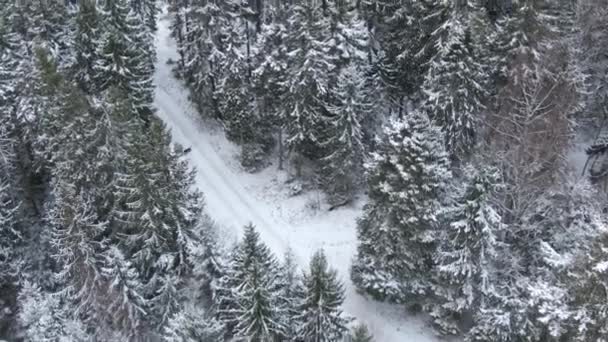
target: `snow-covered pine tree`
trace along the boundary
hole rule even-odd
[[[219,21],[221,25],[218,32],[219,48],[222,54],[222,58],[218,60],[217,67],[221,72],[217,80],[217,87],[214,95],[218,102],[219,116],[226,126],[226,133],[229,138],[242,146],[249,143],[255,142],[260,125],[256,123],[258,114],[254,104],[254,100],[250,82],[251,78],[251,48],[249,38],[253,34],[250,29],[250,23],[242,12],[246,10],[243,5],[231,0],[221,6],[221,17],[214,19]]]
[[[588,309],[587,302],[577,300],[577,296],[586,276],[581,274],[582,270],[577,268],[584,264],[587,257],[594,254],[594,243],[600,241],[605,219],[601,213],[602,208],[595,191],[591,185],[572,176],[570,176],[551,188],[531,205],[530,212],[523,221],[524,229],[517,231],[519,243],[514,242],[512,248],[522,255],[522,268],[525,279],[519,282],[525,285],[526,295],[531,299],[528,303],[531,307],[536,330],[555,339],[570,339],[573,331],[580,332],[585,325],[584,320],[576,315]],[[587,271],[592,272],[593,266],[587,264]],[[602,260],[598,256],[596,261]]]
[[[18,70],[23,49],[20,49],[20,36],[14,31],[10,11],[13,8],[8,4],[2,4],[3,8],[0,11],[0,77],[0,107],[5,114],[0,117],[1,122],[7,127],[6,122],[8,120],[11,102],[14,100],[16,89]]]
[[[191,90],[191,97],[202,113],[210,108],[212,116],[219,117],[220,114],[215,96],[219,74],[218,65],[223,56],[220,50],[218,36],[222,29],[221,10],[216,1],[198,0],[193,0],[184,13],[184,44],[179,48],[184,57],[184,66],[183,75]]]
[[[284,309],[278,303],[278,294],[280,290],[278,286],[278,263],[268,248],[261,240],[254,226],[250,224],[245,229],[243,240],[234,249],[224,277],[220,280],[217,300],[219,318],[235,337],[262,341],[275,338],[283,333],[283,328],[280,324]]]
[[[127,95],[132,105],[142,120],[148,122],[153,112],[152,106],[153,98],[153,88],[152,79],[154,54],[150,32],[145,28],[142,20],[134,11],[130,10],[126,0],[107,0],[101,12],[101,18],[104,26],[97,53],[101,57],[94,67],[99,90],[105,90],[111,87],[117,87]]]
[[[158,2],[154,0],[129,0],[131,8],[137,13],[150,31],[155,31],[157,28],[157,17],[159,12],[158,6]]]
[[[283,262],[279,268],[277,278],[279,291],[276,295],[278,304],[282,309],[282,313],[280,317],[280,324],[284,329],[281,336],[282,340],[289,341],[295,340],[297,336],[298,323],[297,318],[299,313],[298,308],[299,303],[297,299],[301,294],[301,277],[296,262],[296,258],[291,249],[288,249],[285,254]]]
[[[102,305],[105,309],[107,315],[106,319],[112,323],[113,328],[127,336],[132,340],[137,341],[140,339],[145,340],[146,325],[151,323],[146,317],[147,314],[146,310],[147,302],[143,296],[145,290],[138,273],[118,247],[111,245],[103,255],[104,261],[101,270],[101,275],[106,281],[105,296]]]
[[[254,23],[250,22],[258,15],[249,8],[254,4],[250,3],[249,6],[242,5],[233,5],[228,8],[228,12],[238,10],[235,14],[231,14],[224,22],[229,24],[227,28],[223,30],[225,35],[222,44],[225,58],[220,61],[220,69],[224,70],[218,84],[216,95],[223,120],[226,125],[227,134],[229,138],[241,145],[241,164],[248,169],[254,171],[263,165],[266,156],[273,146],[272,130],[276,123],[276,109],[270,109],[266,112],[267,106],[262,102],[270,95],[257,93],[255,87],[261,84],[254,84],[253,75],[254,68],[258,69],[257,63],[266,63],[267,51],[256,51],[256,47],[272,42],[273,37],[261,37],[259,42],[255,44]],[[255,98],[256,93],[260,95],[260,99]],[[274,49],[271,44],[267,49]],[[275,84],[281,80],[274,80]]]
[[[479,10],[473,6],[464,6],[455,1],[450,1],[441,6],[434,15],[440,16],[447,11],[449,18],[430,35],[436,52],[431,58],[422,87],[425,97],[423,111],[443,130],[446,141],[446,148],[453,157],[465,157],[475,144],[477,128],[483,106],[482,102],[487,95],[484,87],[487,82],[484,68],[477,59],[479,48],[475,46],[476,42],[472,40],[472,11]]]
[[[603,116],[601,119],[605,120],[607,114],[605,109],[608,105],[608,59],[604,52],[607,45],[608,47],[608,28],[603,20],[608,14],[608,3],[600,0],[591,0],[578,3],[577,14],[577,26],[580,32],[581,50],[584,52],[579,54],[580,64],[588,77],[588,92],[594,95],[587,98],[588,104],[586,112],[594,116]]]
[[[66,342],[70,341],[79,342],[91,341],[92,336],[87,335],[85,327],[79,321],[72,318],[70,312],[59,299],[59,297],[44,291],[37,285],[25,280],[21,286],[18,298],[19,307],[18,320],[20,328],[23,329],[21,337],[28,341],[51,341]]]
[[[171,36],[175,39],[177,47],[177,51],[180,57],[176,70],[180,76],[184,70],[185,62],[184,55],[186,24],[186,14],[188,2],[184,0],[170,2],[167,7],[167,14],[170,16],[171,20],[169,28],[171,31]]]
[[[162,123],[154,118],[150,123],[147,136],[134,135],[135,142],[127,148],[128,158],[125,169],[117,178],[118,208],[116,212],[121,239],[115,242],[124,246],[126,258],[132,263],[145,287],[145,296],[151,309],[148,320],[163,324],[178,306],[179,274],[190,272],[188,244],[202,209],[200,194],[191,190],[193,175],[182,157],[183,151],[171,150],[169,134]]]
[[[71,34],[71,28],[69,14],[66,2],[58,1],[47,2],[41,1],[30,1],[17,4],[13,7],[14,23],[16,29],[22,36],[26,42],[29,51],[32,55],[36,48],[41,48],[47,51],[57,61],[60,68],[68,67],[73,61],[72,47],[73,37]]]
[[[165,342],[220,342],[224,341],[224,330],[222,324],[219,323],[216,318],[210,315],[203,309],[194,305],[184,305],[178,312],[174,313],[168,321],[162,332],[162,340]]]
[[[79,3],[79,8],[75,18],[76,24],[75,37],[74,41],[75,63],[71,68],[74,75],[74,79],[85,92],[92,93],[95,85],[95,66],[99,59],[97,52],[97,46],[99,42],[100,27],[99,16],[96,2],[91,0],[84,0]]]
[[[373,115],[370,100],[370,95],[365,86],[365,79],[359,68],[354,65],[350,65],[343,68],[338,78],[336,88],[333,92],[334,103],[325,105],[329,114],[328,123],[324,135],[327,140],[323,141],[323,147],[328,153],[321,161],[323,165],[322,171],[324,187],[329,196],[329,204],[334,205],[342,204],[351,200],[357,188],[361,184],[363,173],[363,165],[366,149],[363,143],[365,128],[361,125],[369,116]]]
[[[300,302],[298,309],[300,313],[297,318],[299,324],[298,331],[298,339],[305,341],[325,342],[338,341],[348,334],[348,325],[349,320],[344,314],[341,307],[345,297],[344,286],[338,278],[336,270],[329,267],[326,257],[323,250],[318,250],[313,256],[310,262],[309,270],[304,273],[302,281],[302,289],[299,300]]]
[[[284,147],[283,128],[285,124],[282,120],[281,110],[282,102],[287,90],[285,86],[287,67],[287,49],[284,43],[288,40],[287,22],[287,12],[282,5],[278,3],[277,8],[273,11],[274,21],[262,27],[255,49],[252,72],[252,87],[257,103],[258,112],[264,117],[260,120],[265,128],[274,130],[267,135],[266,139],[270,138],[272,134],[277,134],[275,139],[278,144],[279,169],[283,168]],[[263,129],[259,126],[258,130]]]
[[[218,241],[218,233],[217,228],[208,216],[203,216],[199,222],[199,226],[195,231],[195,242],[191,248],[190,258],[193,265],[193,276],[196,280],[199,287],[201,300],[211,306],[215,297],[216,288],[219,280],[223,275],[225,269],[226,259],[226,253]]]
[[[105,284],[101,274],[101,266],[104,262],[102,255],[107,248],[107,242],[102,236],[106,233],[107,222],[99,221],[93,201],[83,196],[82,189],[77,188],[63,180],[57,180],[54,189],[54,201],[48,213],[48,220],[53,230],[51,236],[50,244],[54,251],[53,255],[57,263],[59,269],[56,276],[61,286],[59,293],[64,302],[68,302],[74,316],[99,329],[108,328],[101,323],[105,321],[105,309],[102,305],[105,296],[104,289]]]
[[[432,33],[445,19],[445,14],[440,15],[434,10],[443,5],[439,0],[419,1],[407,0],[407,1],[385,3],[381,2],[375,5],[381,8],[380,22],[376,25],[381,48],[380,57],[380,71],[391,100],[401,116],[405,113],[405,98],[415,95],[423,82],[428,62],[434,51],[434,46],[430,37]]]
[[[359,324],[353,329],[351,333],[351,337],[350,341],[353,342],[373,342],[374,339],[366,325],[362,324]]]
[[[15,172],[14,164],[15,160],[13,141],[8,136],[6,132],[6,126],[0,127],[0,288],[4,289],[0,295],[0,332],[6,326],[11,326],[13,322],[11,317],[15,311],[13,304],[15,301],[16,281],[18,273],[23,266],[23,257],[20,252],[19,248],[22,244],[24,239],[23,232],[21,225],[23,218],[18,188],[16,187],[18,176]]]
[[[368,182],[370,202],[366,206],[357,226],[359,244],[352,268],[351,277],[358,288],[379,299],[412,304],[426,296],[430,289],[430,273],[433,263],[432,259],[437,239],[437,216],[441,207],[441,196],[450,177],[449,164],[443,144],[441,131],[430,123],[426,116],[414,111],[402,121],[393,121],[386,131],[386,140],[380,143],[368,166]]]
[[[330,4],[328,32],[323,32],[326,36],[327,54],[333,61],[334,68],[333,79],[337,78],[342,68],[350,64],[361,66],[366,61],[367,57],[366,51],[368,42],[367,31],[364,23],[355,11],[351,10],[350,6],[342,1],[337,1]]]
[[[572,306],[573,310],[572,320],[568,337],[573,341],[579,342],[588,341],[604,341],[608,333],[608,326],[605,324],[608,319],[608,307],[607,303],[608,297],[603,289],[605,289],[608,283],[608,256],[606,252],[608,243],[608,236],[605,228],[601,228],[597,238],[594,239],[591,250],[581,256],[581,257],[576,263],[576,269],[568,285],[573,298]]]
[[[14,238],[12,230],[15,217],[14,208],[17,204],[13,202],[15,192],[13,186],[18,179],[14,173],[14,168],[17,161],[15,141],[10,136],[15,130],[15,105],[18,98],[19,72],[22,48],[19,47],[19,35],[13,30],[10,12],[13,8],[11,4],[0,3],[0,43],[0,114],[0,151],[0,186],[2,195],[0,195],[0,217],[4,224],[0,224],[3,227],[0,240],[0,253],[4,271],[0,273],[0,284],[6,284],[12,257],[14,252],[13,247]]]
[[[457,200],[456,204],[446,212],[447,229],[441,235],[436,256],[436,271],[438,275],[438,280],[435,286],[435,292],[440,301],[432,310],[435,322],[443,333],[452,334],[458,334],[458,321],[454,321],[473,313],[480,305],[483,296],[493,284],[494,279],[490,278],[493,273],[492,269],[497,252],[498,237],[503,235],[501,218],[491,202],[492,193],[499,180],[498,169],[482,166],[478,168],[468,165],[462,172],[465,178],[465,187],[464,192]]]
[[[587,184],[572,177],[562,180],[529,205],[529,211],[518,224],[510,224],[502,235],[497,249],[500,256],[495,263],[495,272],[491,277],[493,285],[483,295],[480,308],[474,316],[474,324],[466,339],[473,341],[501,340],[514,341],[524,338],[536,341],[551,339],[575,340],[574,336],[585,337],[580,340],[594,340],[585,332],[592,330],[593,313],[587,300],[593,296],[586,296],[594,289],[593,281],[587,283],[587,276],[593,274],[592,268],[602,258],[593,256],[593,242],[602,241],[603,220],[593,189]]]
[[[285,126],[287,147],[297,154],[317,159],[317,151],[320,142],[319,129],[322,117],[325,113],[323,102],[329,91],[329,77],[335,67],[330,57],[327,53],[327,46],[324,41],[327,24],[319,6],[313,2],[302,2],[294,5],[288,20],[291,33],[287,42],[287,63],[288,67],[286,81],[287,91],[283,100],[281,116]],[[300,166],[296,165],[298,175],[300,172]]]

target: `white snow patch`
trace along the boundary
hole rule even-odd
[[[280,171],[273,165],[253,175],[241,169],[237,157],[240,149],[226,139],[220,126],[202,119],[188,100],[188,90],[172,75],[171,66],[166,63],[169,59],[175,61],[179,58],[175,44],[170,35],[169,22],[165,15],[160,21],[156,39],[158,62],[155,74],[156,93],[155,100],[159,116],[171,130],[174,142],[193,149],[186,157],[197,170],[196,184],[205,195],[207,213],[224,229],[223,233],[229,239],[235,239],[240,236],[244,225],[251,222],[256,226],[262,238],[278,256],[282,256],[287,247],[292,247],[300,267],[307,267],[307,261],[316,249],[323,247],[331,264],[337,268],[346,286],[346,300],[343,306],[346,312],[368,325],[377,342],[429,342],[438,340],[422,318],[410,317],[404,307],[376,302],[358,294],[350,280],[349,270],[356,248],[356,219],[360,214],[364,200],[360,200],[350,207],[340,208],[330,212],[324,209],[314,211],[308,204],[312,201],[322,201],[316,191],[310,191],[300,196],[290,197],[288,187],[285,183],[288,177],[284,171]]]

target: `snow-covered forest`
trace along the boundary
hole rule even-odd
[[[608,341],[608,54],[608,1],[599,0],[0,0],[0,341],[324,342],[405,342],[456,341],[475,342]]]

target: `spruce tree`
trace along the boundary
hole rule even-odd
[[[149,32],[144,26],[140,17],[130,10],[125,0],[110,0],[105,3],[102,14],[102,18],[105,25],[98,48],[100,59],[95,65],[96,77],[99,89],[104,90],[115,87],[124,92],[128,97],[132,105],[142,120],[148,122],[152,114],[153,90],[152,78],[154,55],[151,44],[152,40]]]
[[[327,32],[323,32],[326,42],[327,55],[332,59],[332,63],[334,67],[333,79],[335,80],[342,68],[348,65],[362,65],[366,60],[367,38],[365,25],[356,12],[351,10],[346,4],[339,1],[330,4],[329,23]]]
[[[79,321],[72,318],[70,313],[57,296],[44,291],[38,286],[28,281],[26,281],[22,284],[18,299],[19,305],[18,321],[23,334],[23,338],[29,341],[69,341],[82,342],[89,341],[92,337],[87,334],[85,328],[81,325]]]
[[[362,324],[356,326],[353,330],[351,334],[351,341],[354,342],[373,342],[373,338],[368,329],[366,325]]]
[[[215,297],[217,284],[222,276],[225,269],[226,259],[226,254],[222,246],[219,241],[217,228],[210,218],[206,216],[200,219],[199,227],[195,231],[194,243],[191,249],[190,258],[193,265],[193,275],[199,285],[201,301],[211,304]]]
[[[23,230],[23,212],[17,183],[18,176],[15,172],[14,162],[16,157],[14,153],[13,142],[6,134],[6,127],[1,127],[0,132],[0,288],[4,289],[0,297],[0,322],[7,322],[0,325],[0,332],[3,325],[12,323],[10,318],[15,309],[11,303],[14,303],[16,280],[21,268],[25,266],[21,247],[26,237]]]
[[[167,342],[197,342],[201,341],[210,342],[219,342],[224,341],[224,335],[223,327],[215,318],[211,316],[202,309],[193,305],[185,305],[181,310],[172,315],[163,330],[162,337],[162,341]]]
[[[53,229],[51,243],[55,251],[54,256],[60,268],[56,275],[62,287],[60,294],[65,301],[70,303],[75,317],[83,318],[85,322],[97,325],[105,319],[104,313],[105,309],[101,304],[104,296],[104,282],[102,278],[100,266],[104,263],[102,256],[107,248],[107,241],[101,237],[106,232],[107,222],[99,222],[92,201],[86,198],[82,194],[78,195],[73,187],[61,180],[55,186],[55,194],[56,198],[49,212],[49,221]]]
[[[440,301],[433,311],[436,323],[443,332],[457,334],[457,325],[449,318],[460,318],[472,312],[480,305],[481,299],[493,285],[495,280],[491,278],[494,261],[497,256],[498,237],[502,235],[503,227],[500,216],[490,201],[498,180],[498,170],[488,167],[477,170],[472,166],[468,166],[462,171],[466,178],[466,187],[464,192],[447,214],[446,220],[447,228],[442,235],[438,248],[436,266],[439,280],[435,291]]]
[[[79,10],[75,18],[76,24],[76,28],[74,44],[75,56],[75,64],[72,66],[75,79],[83,90],[90,93],[94,89],[95,83],[95,65],[99,59],[97,48],[101,29],[98,10],[95,1],[85,0],[79,4]]]
[[[273,129],[264,137],[268,140],[274,132],[278,148],[279,168],[283,169],[284,145],[283,131],[285,126],[284,117],[282,113],[282,102],[287,91],[286,85],[287,69],[287,49],[284,43],[288,40],[287,23],[287,11],[280,5],[275,15],[275,21],[263,26],[255,51],[257,51],[254,57],[252,73],[252,90],[256,98],[258,111],[261,115],[257,129],[263,136],[266,130]]]
[[[301,293],[299,309],[300,313],[297,318],[299,323],[298,334],[298,338],[307,341],[323,342],[338,341],[344,337],[348,331],[347,325],[349,320],[344,315],[341,308],[345,297],[344,291],[344,286],[338,278],[336,270],[329,267],[326,257],[323,251],[319,250],[313,256],[311,260],[308,272],[304,272],[302,283],[303,288]]]
[[[1,117],[2,122],[8,127],[7,123],[9,110],[11,110],[10,106],[16,95],[16,89],[19,64],[23,53],[23,49],[19,47],[20,41],[19,35],[14,31],[11,19],[10,7],[8,5],[0,11],[0,76],[0,107],[5,114]]]
[[[407,0],[388,4],[382,3],[375,5],[381,8],[380,21],[377,25],[379,38],[382,49],[380,56],[380,69],[383,81],[388,85],[387,90],[392,101],[400,116],[404,114],[405,104],[405,98],[415,96],[425,77],[429,59],[434,53],[434,46],[430,35],[445,21],[445,13],[434,13],[436,9],[443,5],[438,0],[416,1]]]
[[[32,53],[37,47],[46,50],[57,62],[61,69],[72,64],[72,47],[73,37],[70,31],[71,27],[69,24],[69,13],[65,2],[49,2],[33,1],[14,6],[13,11],[15,18],[14,24],[17,30],[23,37],[29,46],[28,48]]]
[[[184,57],[184,67],[183,74],[191,89],[191,97],[200,110],[210,107],[212,116],[219,117],[220,113],[215,95],[218,86],[219,62],[222,56],[219,44],[219,33],[223,29],[221,8],[214,1],[194,0],[184,15],[184,44],[179,48]]]
[[[333,205],[340,204],[351,200],[362,178],[365,153],[365,147],[363,141],[365,129],[362,125],[369,116],[373,115],[371,111],[370,95],[365,86],[364,77],[356,66],[348,66],[342,70],[337,81],[337,88],[334,92],[335,104],[326,106],[330,116],[328,120],[329,124],[325,133],[327,140],[322,143],[329,154],[322,159],[325,188],[329,195],[329,202]]]
[[[320,7],[312,3],[306,2],[294,5],[289,21],[292,33],[287,43],[287,63],[289,67],[287,71],[286,84],[287,91],[283,100],[282,113],[282,121],[285,125],[287,146],[292,151],[298,154],[314,158],[320,142],[319,129],[325,109],[322,102],[326,97],[329,91],[329,76],[333,69],[333,65],[327,53],[323,33],[326,29],[326,25],[323,19]],[[301,167],[297,164],[298,174]]]
[[[283,328],[282,339],[288,341],[292,341],[297,337],[299,306],[298,299],[301,294],[302,289],[301,284],[302,280],[297,267],[295,257],[292,250],[288,249],[284,256],[283,262],[279,269],[277,278],[279,291],[276,293],[278,306],[282,308],[282,313],[280,317],[280,323]]]
[[[145,287],[145,297],[151,306],[150,318],[160,323],[165,322],[178,305],[179,274],[190,272],[188,242],[192,237],[201,209],[200,194],[191,190],[193,175],[185,162],[181,159],[182,151],[176,151],[171,148],[169,134],[161,123],[154,120],[149,128],[148,137],[136,136],[135,141],[129,148],[126,169],[117,179],[118,197],[116,216],[123,238],[119,243],[124,246],[127,255],[133,266],[138,272]]]
[[[159,10],[157,6],[157,2],[153,0],[130,0],[130,5],[133,10],[140,16],[141,20],[145,23],[149,31],[155,31],[157,28],[157,17],[159,13]]]
[[[431,38],[435,43],[436,54],[431,58],[422,88],[426,96],[423,110],[444,132],[447,150],[457,158],[467,154],[474,145],[478,123],[483,107],[482,102],[486,97],[485,82],[486,76],[482,65],[477,60],[478,49],[472,39],[472,16],[471,11],[477,11],[473,6],[469,8],[449,2],[446,8],[440,8],[439,12],[449,12],[449,19],[433,32]]]
[[[103,256],[104,260],[101,272],[102,277],[107,280],[105,291],[106,295],[103,305],[107,314],[107,319],[115,329],[132,339],[142,337],[146,328],[145,324],[146,309],[146,300],[143,296],[145,291],[139,275],[130,262],[126,259],[124,254],[115,246],[110,246]]]
[[[440,199],[446,184],[450,177],[449,164],[443,145],[441,132],[422,114],[415,112],[408,115],[404,121],[392,123],[386,132],[386,138],[372,155],[372,160],[369,164],[368,184],[370,201],[366,206],[357,226],[359,244],[355,261],[352,267],[352,278],[357,287],[377,298],[398,302],[408,302],[412,304],[428,295],[431,286],[429,274],[433,264],[432,257],[437,241],[437,216],[441,207]]]
[[[227,328],[236,337],[262,341],[271,339],[282,334],[284,328],[280,325],[283,308],[277,304],[278,287],[277,270],[278,264],[266,245],[261,242],[258,234],[252,224],[245,227],[244,239],[235,247],[225,275],[221,280],[218,291],[218,314],[221,321],[226,324]]]

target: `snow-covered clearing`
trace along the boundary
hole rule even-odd
[[[166,62],[170,59],[176,61],[178,57],[175,43],[170,35],[168,18],[164,17],[160,21],[156,40],[158,61],[155,77],[156,89],[155,103],[160,116],[172,131],[174,141],[193,150],[186,156],[197,171],[197,186],[205,193],[206,209],[210,215],[222,228],[225,235],[230,239],[236,240],[245,224],[252,222],[257,228],[262,238],[278,256],[282,256],[288,246],[292,248],[301,266],[305,268],[308,259],[316,249],[323,248],[333,266],[337,268],[346,286],[347,297],[344,307],[345,311],[368,325],[377,341],[396,342],[429,342],[438,340],[420,318],[409,316],[402,306],[382,304],[365,298],[357,293],[349,278],[349,269],[356,245],[355,221],[361,210],[362,203],[330,212],[323,210],[315,212],[306,205],[318,195],[313,192],[291,198],[284,183],[286,174],[277,170],[276,166],[271,166],[256,174],[250,174],[242,170],[236,158],[239,149],[224,137],[222,130],[212,123],[203,122],[188,100],[188,91],[172,76],[171,67]]]

